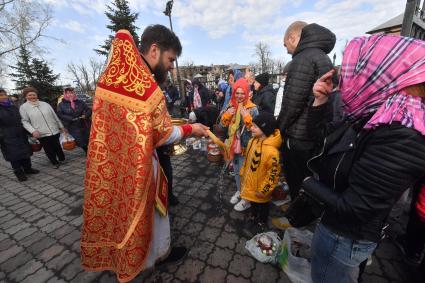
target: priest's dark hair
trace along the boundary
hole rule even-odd
[[[177,53],[177,56],[180,56],[182,52],[182,47],[179,39],[176,34],[166,27],[162,25],[157,24],[155,25],[151,25],[146,28],[141,36],[141,41],[139,49],[142,54],[146,54],[151,46],[153,44],[157,44],[161,51],[166,51],[171,49]]]

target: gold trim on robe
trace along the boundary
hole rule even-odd
[[[97,84],[93,107],[92,126],[87,157],[87,168],[85,184],[81,246],[81,260],[83,268],[90,271],[111,270],[115,272],[120,282],[128,282],[143,270],[152,242],[154,212],[155,206],[162,215],[167,215],[167,181],[159,165],[155,168],[153,162],[155,148],[165,142],[171,134],[172,130],[171,118],[167,112],[165,98],[139,53],[129,32],[121,29],[113,40],[107,66]]]

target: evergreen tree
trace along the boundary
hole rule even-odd
[[[24,88],[28,86],[34,86],[38,91],[39,100],[50,102],[55,99],[60,95],[61,88],[55,85],[59,75],[55,75],[46,62],[43,60],[31,57],[31,53],[22,45],[20,48],[16,66],[9,66],[16,72],[9,74],[16,85],[16,90],[20,92]]]
[[[60,75],[58,74],[53,74],[53,71],[44,60],[36,59],[38,58],[33,58],[31,64],[31,68],[33,76],[29,84],[37,89],[39,98],[41,100],[49,102],[56,99],[61,93],[61,87],[57,86],[56,83]]]
[[[110,24],[106,26],[115,34],[119,29],[125,29],[129,31],[132,35],[134,39],[136,46],[139,47],[139,39],[136,32],[138,28],[135,26],[135,22],[138,17],[138,13],[131,13],[127,0],[114,0],[113,4],[107,6],[107,10],[105,14],[110,21]],[[114,36],[110,35],[103,45],[98,46],[101,48],[94,50],[99,54],[107,56],[109,52],[112,40],[113,40]]]
[[[17,62],[16,66],[11,66],[9,67],[16,71],[15,72],[10,74],[11,78],[12,76],[12,81],[16,82],[16,90],[20,91],[21,90],[27,86],[28,86],[33,77],[33,75],[31,67],[31,54],[26,48],[26,47],[21,45],[19,51],[19,53],[17,57]]]

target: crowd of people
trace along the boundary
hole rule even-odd
[[[336,71],[328,55],[334,48],[337,37],[328,29],[319,25],[296,21],[287,28],[283,38],[284,46],[293,59],[288,66],[279,116],[275,116],[276,92],[271,85],[269,75],[231,70],[226,81],[220,80],[213,94],[197,79],[184,85],[191,124],[173,127],[169,113],[180,96],[175,86],[169,84],[159,89],[182,49],[179,39],[173,32],[161,25],[148,26],[142,34],[140,51],[135,47],[131,36],[125,31],[118,32],[111,49],[124,48],[116,42],[127,41],[133,46],[132,51],[114,52],[104,72],[108,80],[100,78],[97,87],[92,127],[90,109],[75,97],[73,89],[67,88],[56,112],[48,103],[37,100],[37,90],[30,87],[22,90],[26,101],[18,111],[8,99],[5,91],[0,89],[0,135],[2,152],[20,181],[26,180],[26,175],[39,173],[31,167],[28,134],[39,141],[51,163],[56,167],[66,159],[59,142],[59,133],[70,134],[88,155],[81,248],[82,266],[91,272],[106,269],[115,270],[120,281],[129,281],[139,273],[164,262],[173,262],[184,257],[188,250],[183,247],[172,247],[167,207],[178,202],[172,194],[172,169],[170,159],[161,148],[191,135],[208,136],[208,128],[225,131],[226,160],[233,170],[236,190],[229,201],[237,212],[251,210],[246,220],[264,232],[267,228],[271,195],[283,176],[289,187],[290,203],[280,218],[272,222],[279,228],[315,226],[312,246],[311,277],[313,282],[358,282],[368,260],[385,234],[386,223],[393,206],[408,189],[412,191],[412,204],[406,234],[394,239],[403,251],[408,262],[425,267],[422,257],[425,238],[425,42],[399,36],[379,35],[355,38],[346,45],[340,71]],[[124,58],[119,56],[135,56],[141,77],[132,77],[125,81],[113,78],[116,61],[124,71],[128,67]],[[133,80],[146,82],[140,89],[126,87]],[[110,204],[98,203],[105,195],[115,199]],[[123,143],[112,142],[122,137]]]
[[[52,165],[57,169],[61,164],[65,162],[65,155],[60,142],[60,134],[64,135],[64,139],[71,139],[75,140],[77,145],[87,152],[90,129],[91,117],[91,110],[85,103],[77,98],[73,88],[65,88],[63,98],[59,103],[56,112],[49,103],[38,100],[38,90],[33,87],[27,87],[22,90],[22,99],[26,101],[20,106],[14,104],[4,89],[0,89],[0,140],[1,150],[6,161],[10,162],[14,173],[19,181],[25,181],[28,179],[27,175],[39,173],[39,170],[33,169],[31,163],[31,158],[33,151],[30,143],[40,144]]]
[[[316,223],[312,249],[312,282],[357,282],[381,239],[387,236],[385,229],[392,208],[406,191],[411,190],[412,205],[406,234],[391,238],[404,254],[407,262],[416,265],[420,264],[424,248],[425,136],[425,45],[423,41],[394,36],[379,35],[355,38],[346,47],[340,70],[334,67],[328,55],[334,49],[336,38],[331,31],[319,25],[297,21],[289,26],[284,36],[284,44],[292,59],[288,68],[279,116],[274,120],[276,93],[269,83],[269,75],[265,73],[255,76],[235,70],[229,72],[228,81],[220,81],[210,102],[205,105],[207,94],[197,81],[195,88],[188,84],[186,88],[190,94],[189,105],[193,111],[189,117],[191,121],[199,121],[210,127],[214,122],[226,131],[225,142],[234,173],[236,190],[230,200],[235,210],[241,212],[251,208],[248,221],[259,226],[259,232],[266,229],[271,192],[279,183],[279,175],[283,175],[289,187],[290,203],[283,210],[283,216],[272,220],[276,228],[305,227]],[[218,115],[205,115],[214,108]]]

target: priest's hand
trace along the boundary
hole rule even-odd
[[[203,125],[199,123],[193,123],[195,124],[191,124],[192,128],[192,135],[197,137],[208,136],[207,131],[209,129],[208,127]]]

